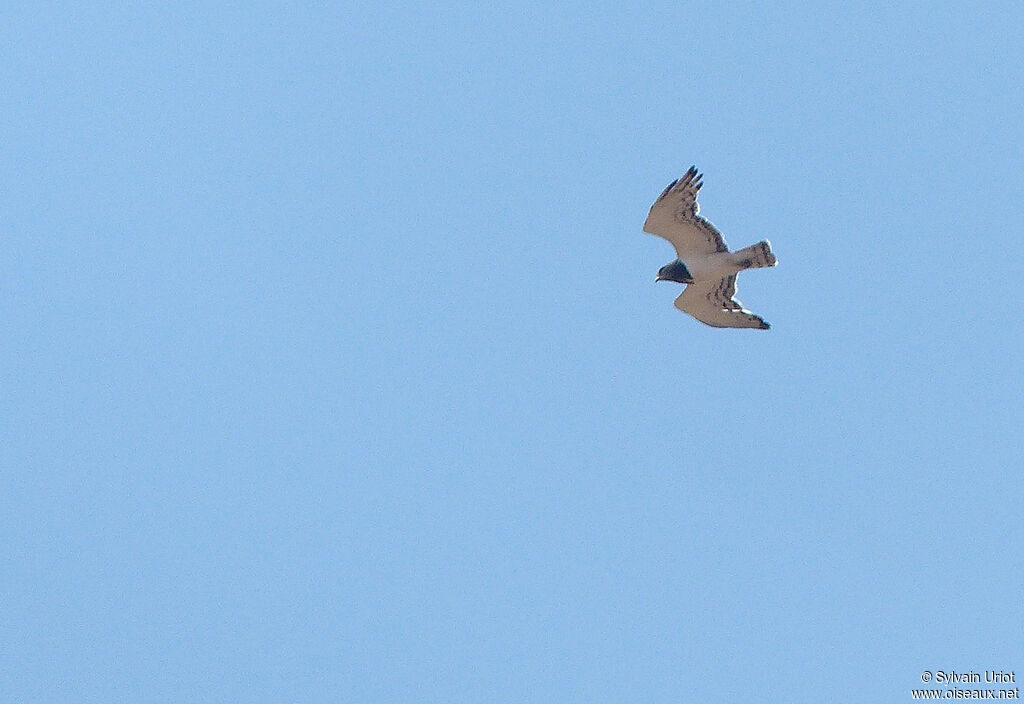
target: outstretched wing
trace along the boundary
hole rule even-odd
[[[675,301],[675,307],[709,326],[727,328],[750,328],[769,329],[770,325],[760,317],[743,308],[741,303],[734,298],[736,291],[736,275],[731,275],[718,282],[701,282],[688,285]]]
[[[702,175],[697,172],[696,167],[691,166],[684,176],[670,184],[653,204],[643,228],[644,231],[665,238],[675,247],[679,259],[684,261],[695,256],[704,256],[718,252],[727,252],[728,248],[721,233],[706,219],[700,216],[697,195],[702,185]]]

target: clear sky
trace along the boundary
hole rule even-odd
[[[1024,150],[1024,7],[1017,3],[657,3],[7,3],[0,12],[1,314],[0,702],[478,703],[907,702],[923,670],[1024,670],[1024,555],[1021,400]],[[739,298],[774,325],[770,331],[709,329],[672,308],[679,286],[653,281],[673,249],[640,229],[654,197],[693,163],[706,174],[701,207],[735,249],[769,237],[781,265],[741,275]]]

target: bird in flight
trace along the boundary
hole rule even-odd
[[[735,297],[737,274],[746,269],[776,266],[777,262],[768,239],[730,253],[723,237],[710,221],[700,216],[697,195],[702,185],[702,177],[692,165],[683,177],[669,184],[652,206],[643,228],[645,232],[667,239],[676,249],[677,260],[659,269],[656,281],[670,281],[687,285],[675,302],[676,308],[713,327],[770,329],[770,325],[759,316],[745,309]]]

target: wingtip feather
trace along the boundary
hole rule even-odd
[[[679,188],[689,187],[695,191],[701,188],[703,175],[698,172],[696,166],[691,166],[679,181]]]

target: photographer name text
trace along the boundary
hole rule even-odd
[[[949,685],[971,683],[1016,683],[1014,671],[1007,672],[992,670],[985,670],[982,674],[972,670],[965,672],[958,672],[954,670],[946,671],[939,670],[934,672],[934,683],[944,685]]]

